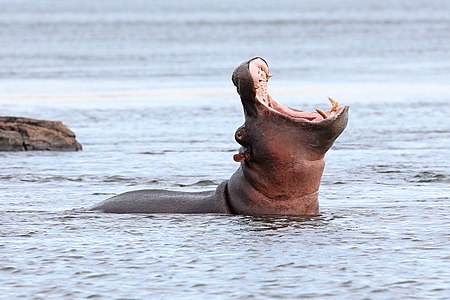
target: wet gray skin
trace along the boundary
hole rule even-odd
[[[235,133],[235,139],[242,146],[238,154],[234,155],[234,160],[240,162],[240,166],[230,179],[220,184],[215,191],[190,193],[161,190],[142,190],[127,192],[105,200],[89,209],[113,213],[228,213],[248,215],[315,215],[319,214],[318,193],[321,179],[325,164],[325,154],[346,127],[348,119],[348,106],[339,106],[336,100],[330,99],[332,106],[329,111],[304,112],[287,107],[275,101],[268,93],[267,85],[270,77],[268,65],[264,59],[257,57],[241,64],[233,73],[232,80],[240,96],[244,110],[245,122]]]

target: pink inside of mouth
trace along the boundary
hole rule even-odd
[[[285,106],[279,103],[274,100],[269,96],[269,101],[267,105],[270,109],[271,108],[284,115],[286,115],[292,118],[298,118],[305,119],[310,121],[319,120],[323,120],[323,118],[319,113],[315,112],[308,112],[302,111]]]
[[[268,67],[265,62],[260,59],[256,59],[250,63],[249,68],[255,85],[256,91],[256,96],[257,100],[263,104],[269,109],[274,111],[280,114],[296,119],[302,119],[310,121],[318,121],[325,120],[323,116],[317,112],[307,112],[291,108],[280,103],[276,101],[269,95],[267,86],[268,84]],[[324,112],[328,118],[331,114],[331,111]]]

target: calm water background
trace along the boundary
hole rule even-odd
[[[0,1],[0,114],[61,120],[75,131],[85,150],[78,153],[0,153],[0,298],[201,298],[347,298],[386,299],[391,298],[446,299],[450,293],[450,165],[449,161],[450,137],[450,3],[445,1],[266,1],[231,1],[212,3],[208,1],[11,1]],[[229,177],[238,166],[231,160],[238,147],[233,137],[235,129],[243,123],[242,109],[229,78],[235,66],[254,55],[264,56],[272,67],[271,91],[278,101],[306,110],[328,107],[327,94],[351,106],[349,126],[329,153],[320,196],[321,216],[313,218],[272,218],[214,215],[122,215],[89,213],[79,210],[118,193],[143,188],[162,188],[187,191],[208,190]]]

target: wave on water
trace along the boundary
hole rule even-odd
[[[117,183],[126,183],[127,185],[150,184],[155,184],[160,182],[156,179],[150,179],[143,177],[128,177],[119,175],[103,176],[81,175],[83,176],[70,176],[56,175],[46,176],[30,174],[18,175],[20,176],[4,175],[0,176],[0,181],[28,182],[33,183],[41,183],[64,182],[84,182]]]
[[[415,183],[449,183],[450,185],[450,175],[448,174],[439,173],[430,171],[422,171],[424,172],[420,172],[412,177],[407,179],[407,181]]]
[[[219,184],[211,180],[201,180],[191,184],[180,184],[182,183],[176,184],[180,187],[199,187],[212,186],[216,186]]]
[[[87,183],[92,182],[93,184],[100,183],[118,183],[128,186],[146,185],[144,184],[156,185],[160,183],[161,181],[157,179],[151,179],[144,177],[129,177],[120,175],[100,176],[85,175],[83,176],[64,176],[60,175],[48,176],[27,174],[20,176],[0,176],[0,182],[3,181],[24,182],[41,184],[46,183],[77,182],[82,182]],[[214,181],[206,179],[207,180],[202,180],[192,183],[175,183],[174,185],[178,187],[207,187],[212,186],[214,187],[220,184]],[[94,195],[109,195],[109,193],[97,193]]]

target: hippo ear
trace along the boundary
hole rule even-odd
[[[255,89],[254,82],[249,69],[249,65],[252,60],[243,63],[235,69],[232,75],[232,83],[236,86],[238,94],[240,95],[241,100],[244,110],[245,116],[256,116],[257,113],[255,105],[256,99],[256,93]]]

